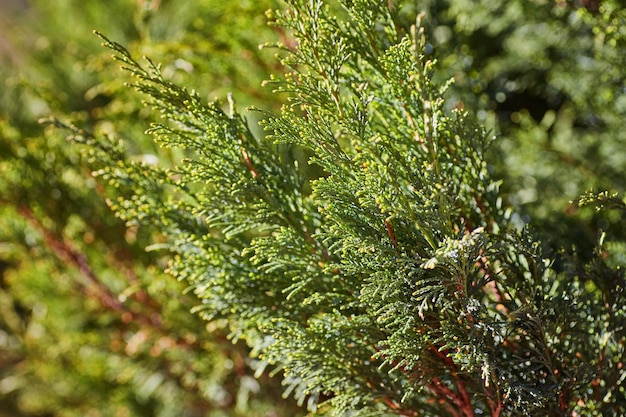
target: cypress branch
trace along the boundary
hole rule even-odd
[[[233,338],[244,338],[259,358],[283,373],[286,391],[314,411],[356,416],[377,415],[574,415],[576,408],[602,402],[612,416],[624,411],[623,373],[625,318],[623,268],[612,268],[603,262],[600,251],[590,265],[566,261],[566,267],[554,267],[556,256],[542,251],[542,242],[527,230],[517,230],[499,194],[499,181],[487,172],[490,137],[467,113],[449,109],[445,94],[451,84],[434,82],[437,69],[419,17],[413,27],[404,29],[398,19],[403,2],[343,1],[339,11],[319,0],[292,0],[271,18],[294,38],[294,48],[281,46],[288,75],[272,77],[270,85],[291,99],[280,114],[264,113],[267,138],[255,135],[242,115],[225,113],[220,102],[204,103],[198,94],[165,80],[154,62],[139,63],[120,45],[99,35],[136,80],[133,85],[165,119],[148,130],[162,146],[186,149],[187,157],[171,170],[127,164],[120,153],[109,154],[97,141],[86,141],[105,174],[120,187],[120,200],[114,207],[124,219],[155,229],[167,236],[167,248],[176,254],[168,270],[188,282],[203,304],[198,309],[207,319],[226,318],[231,324]],[[601,195],[580,200],[622,208],[620,198]],[[311,156],[307,164],[295,163],[297,151]]]

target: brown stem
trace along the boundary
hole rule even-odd
[[[387,396],[385,396],[384,398],[383,396],[383,401],[389,408],[397,413],[397,414],[408,417],[413,417],[418,416],[418,415],[417,411],[407,410],[402,409],[397,403]]]
[[[494,403],[493,399],[489,397],[488,400],[491,412],[491,417],[499,417],[502,410],[502,403],[499,397],[497,397],[495,402]]]
[[[451,375],[454,377],[457,393],[455,393],[448,388],[442,385],[438,382],[437,378],[433,378],[433,384],[438,385],[446,390],[447,390],[446,397],[453,399],[455,404],[463,413],[466,417],[474,417],[474,412],[471,400],[466,388],[465,383],[459,376],[457,366],[451,358],[432,345],[430,349],[449,369],[451,371]]]
[[[438,378],[433,378],[433,383],[427,384],[426,385],[429,390],[434,393],[436,398],[445,401],[445,406],[448,411],[455,417],[462,417],[461,410],[455,406],[457,406],[455,399],[456,394],[446,387],[441,384],[437,379]]]
[[[398,246],[398,243],[394,233],[392,227],[390,223],[386,218],[385,221],[384,221],[387,232],[392,243],[395,248],[399,247]]]
[[[99,279],[91,267],[86,256],[75,249],[61,237],[45,227],[28,206],[19,206],[18,211],[43,237],[46,244],[59,259],[78,269],[87,281],[88,285],[78,282],[74,282],[79,290],[88,297],[95,299],[104,307],[119,314],[123,323],[128,324],[132,322],[153,330],[159,334],[169,337],[172,335],[163,326],[159,312],[159,305],[155,300],[150,299],[154,304],[152,313],[134,312],[121,302],[115,294],[103,283]],[[176,346],[187,349],[197,348],[197,342],[185,340],[184,338],[177,337],[172,340]],[[145,307],[144,302],[141,307]]]
[[[59,259],[78,269],[87,281],[87,285],[77,282],[75,284],[81,292],[87,296],[95,299],[104,307],[119,314],[124,323],[134,322],[146,327],[151,328],[162,334],[166,333],[161,321],[161,317],[158,311],[158,305],[154,306],[154,311],[148,315],[137,312],[133,312],[119,300],[115,294],[103,283],[99,279],[89,264],[88,260],[83,254],[72,248],[70,244],[43,225],[28,206],[20,206],[18,211],[31,225],[41,233],[47,245]],[[176,339],[174,343],[178,346],[191,348],[192,343],[182,339]]]
[[[259,175],[252,163],[248,154],[246,150],[242,146],[241,150],[246,166],[251,173],[253,177],[253,178],[257,179]]]
[[[100,282],[91,268],[85,256],[72,248],[67,242],[57,236],[51,231],[45,228],[37,218],[29,207],[21,206],[19,209],[20,214],[26,218],[30,224],[38,230],[42,235],[48,247],[52,249],[59,258],[67,263],[72,265],[78,269],[87,280],[92,287],[91,293],[98,294],[99,302],[109,309],[117,312],[121,312],[125,311],[125,307],[112,293],[105,285]]]

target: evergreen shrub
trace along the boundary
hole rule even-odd
[[[585,256],[550,242],[550,224],[542,220],[534,231],[515,202],[502,192],[494,160],[503,148],[459,103],[459,96],[440,73],[424,22],[410,2],[342,1],[341,7],[318,0],[290,0],[282,10],[270,14],[271,21],[288,35],[276,46],[287,73],[274,75],[267,83],[290,100],[278,113],[262,110],[264,136],[237,109],[234,100],[206,102],[201,95],[168,79],[153,61],[136,59],[123,46],[100,35],[126,70],[134,76],[134,86],[163,117],[148,129],[162,147],[182,149],[183,157],[173,168],[128,160],[121,141],[53,120],[55,125],[71,130],[73,142],[82,143],[95,171],[118,191],[110,205],[127,224],[160,233],[166,240],[157,244],[173,255],[167,270],[190,287],[200,301],[195,310],[209,322],[227,321],[233,341],[243,339],[252,349],[251,354],[282,376],[286,391],[312,412],[334,415],[474,416],[479,415],[623,415],[626,411],[624,359],[625,313],[624,300],[623,233],[599,230],[591,242],[568,242],[594,248]],[[623,222],[626,204],[618,194],[589,192],[577,201],[580,206],[591,205],[614,222]]]

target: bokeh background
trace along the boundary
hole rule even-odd
[[[273,30],[267,27],[264,11],[274,4],[268,1],[231,2],[213,1],[55,1],[2,1],[0,8],[0,236],[0,417],[36,416],[298,416],[297,406],[281,398],[280,380],[267,377],[254,378],[256,362],[248,358],[246,345],[229,341],[227,323],[208,325],[189,311],[196,304],[183,285],[164,274],[168,259],[162,253],[145,251],[145,247],[159,241],[159,236],[146,235],[142,230],[128,228],[109,211],[107,185],[96,183],[87,169],[80,151],[69,145],[62,135],[45,128],[37,120],[53,115],[91,130],[127,139],[130,153],[138,158],[155,158],[154,143],[144,132],[153,116],[124,84],[127,79],[93,33],[94,29],[127,46],[137,56],[147,55],[164,65],[164,71],[172,80],[195,87],[209,100],[232,92],[243,105],[256,102],[273,107],[271,92],[261,90],[260,84],[273,68],[272,52],[260,51],[257,44],[277,38]]]

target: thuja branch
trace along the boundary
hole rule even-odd
[[[162,146],[184,148],[187,158],[177,167],[174,181],[168,172],[125,164],[122,152],[110,157],[105,149],[100,149],[110,167],[104,172],[127,193],[115,207],[124,219],[144,222],[168,238],[165,245],[177,255],[169,271],[187,281],[201,299],[208,318],[227,317],[235,336],[244,338],[262,359],[285,371],[287,390],[314,409],[323,392],[334,415],[374,414],[383,410],[405,416],[446,414],[457,416],[563,413],[579,405],[576,399],[588,396],[576,379],[588,372],[578,353],[587,350],[589,358],[613,354],[613,362],[624,348],[596,334],[601,315],[622,311],[602,297],[603,284],[585,271],[556,270],[542,250],[543,243],[512,226],[513,212],[499,196],[498,181],[490,173],[486,150],[492,139],[469,115],[450,109],[444,94],[450,83],[437,83],[435,59],[418,16],[413,28],[402,27],[402,2],[288,0],[286,11],[276,13],[274,23],[284,28],[283,64],[291,72],[270,82],[291,99],[279,115],[264,113],[268,137],[255,135],[231,103],[231,115],[225,113],[220,102],[204,103],[197,93],[168,81],[150,59],[143,68],[122,46],[100,36],[136,79],[135,86],[166,119],[149,130]],[[596,196],[595,205],[623,209],[623,204],[609,196]],[[581,324],[579,312],[567,309],[575,300],[591,318]],[[309,165],[292,163],[297,152],[309,159]],[[84,140],[91,148],[103,147],[93,140]],[[568,327],[573,322],[584,326],[584,331]]]

